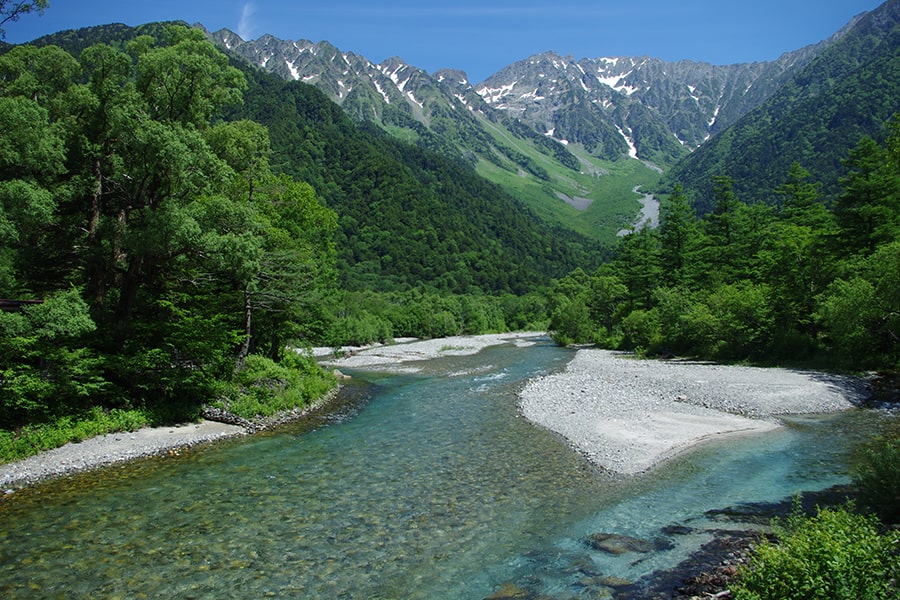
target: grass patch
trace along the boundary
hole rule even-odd
[[[0,462],[4,463],[29,457],[43,451],[59,447],[71,442],[78,442],[100,435],[122,431],[133,431],[153,423],[153,418],[150,412],[143,409],[114,409],[107,411],[99,407],[93,407],[88,411],[79,415],[62,417],[52,422],[26,426],[18,431],[0,430]]]

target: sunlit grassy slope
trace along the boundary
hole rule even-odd
[[[580,145],[570,144],[567,148],[581,160],[582,168],[577,173],[538,150],[527,141],[512,135],[504,128],[484,119],[484,125],[498,141],[529,157],[549,174],[549,181],[543,181],[523,171],[519,166],[504,158],[499,166],[483,159],[479,161],[477,169],[482,176],[502,186],[527,205],[546,221],[555,222],[599,241],[611,243],[615,239],[617,232],[634,222],[640,209],[638,199],[643,196],[633,191],[638,185],[650,190],[662,175],[639,160],[624,156],[616,161],[604,161],[592,156]],[[572,198],[591,200],[590,204],[584,211],[574,207],[563,200],[559,194]]]

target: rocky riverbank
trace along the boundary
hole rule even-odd
[[[22,460],[0,465],[0,494],[11,493],[15,490],[48,479],[145,457],[153,456],[217,440],[250,434],[292,422],[302,418],[326,404],[336,396],[341,388],[337,387],[317,402],[307,407],[280,412],[271,417],[261,418],[251,421],[218,409],[206,408],[203,413],[204,418],[195,423],[161,427],[148,427],[132,432],[120,432],[103,435],[79,442],[73,442]]]
[[[0,494],[7,493],[40,481],[73,473],[173,451],[177,449],[272,428],[301,418],[324,405],[336,395],[337,389],[312,406],[280,413],[270,418],[262,418],[251,422],[216,409],[208,409],[204,414],[206,418],[196,423],[165,427],[144,428],[134,432],[113,433],[66,445],[22,460],[0,465]],[[400,343],[359,348],[343,348],[334,357],[332,349],[320,349],[317,353],[321,363],[327,366],[402,371],[418,370],[411,363],[445,356],[474,354],[488,346],[512,342],[521,345],[529,345],[541,333],[465,336],[428,340],[404,340]]]
[[[207,442],[245,434],[247,430],[241,426],[206,420],[200,422],[170,427],[145,428],[132,432],[122,432],[103,435],[80,442],[75,442],[11,463],[0,465],[0,490],[8,494],[13,490],[46,479],[162,453]]]
[[[526,418],[563,436],[595,465],[618,474],[633,475],[650,469],[681,451],[703,441],[727,434],[757,434],[779,427],[779,415],[825,413],[851,409],[862,403],[869,394],[867,386],[859,379],[813,371],[720,365],[674,360],[637,360],[625,354],[595,349],[579,350],[564,372],[530,381],[520,395],[521,411]]]

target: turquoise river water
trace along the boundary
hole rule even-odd
[[[876,428],[879,417],[870,411],[852,411],[838,416],[797,418],[775,432],[706,444],[643,476],[620,480],[595,470],[557,436],[528,423],[517,413],[516,394],[527,378],[561,369],[573,354],[544,340],[531,347],[498,346],[469,357],[449,357],[429,362],[419,375],[393,375],[359,372],[334,406],[306,421],[269,432],[52,481],[0,499],[0,598],[235,598],[482,599],[509,583],[554,598],[576,598],[598,593],[584,585],[585,572],[635,580],[674,565],[712,536],[705,511],[743,502],[774,501],[799,492],[846,482],[847,459],[853,445]],[[614,556],[591,548],[583,540],[594,532],[610,532],[657,541],[658,551]],[[678,536],[663,533],[670,525],[678,525]]]

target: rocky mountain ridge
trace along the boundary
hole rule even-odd
[[[299,80],[318,87],[356,119],[376,122],[398,135],[435,149],[470,158],[498,150],[477,119],[503,124],[517,136],[523,135],[522,128],[510,127],[510,118],[528,126],[531,134],[543,135],[563,143],[579,143],[593,156],[612,160],[625,155],[667,165],[682,157],[765,101],[798,70],[853,26],[858,17],[831,38],[784,55],[773,61],[722,66],[684,60],[672,63],[649,57],[572,58],[548,51],[511,64],[479,84],[473,84],[462,70],[444,69],[430,74],[393,56],[378,65],[353,52],[344,52],[327,42],[281,40],[268,34],[247,42],[227,28],[208,34],[218,45],[257,66],[289,80]],[[566,155],[558,149],[553,154]]]

